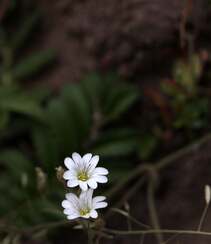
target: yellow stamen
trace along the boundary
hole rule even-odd
[[[80,211],[80,215],[83,216],[87,215],[90,211],[89,209],[81,209]]]
[[[86,172],[79,172],[78,175],[78,180],[85,181],[87,181],[89,177],[88,176]]]

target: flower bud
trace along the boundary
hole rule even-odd
[[[37,183],[37,189],[39,192],[43,192],[45,190],[47,181],[47,177],[46,175],[40,167],[36,167],[35,169],[36,173]]]
[[[211,198],[211,189],[209,185],[205,185],[205,199],[207,206],[210,202]]]
[[[59,166],[55,168],[56,172],[56,176],[59,182],[63,184],[65,187],[66,185],[66,183],[63,177],[64,173],[65,172],[63,167]]]

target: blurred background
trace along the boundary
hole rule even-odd
[[[74,151],[84,154],[89,152],[100,155],[100,165],[109,169],[109,184],[101,187],[97,194],[104,194],[108,197],[109,207],[101,212],[101,217],[93,224],[100,230],[105,227],[117,229],[144,229],[139,224],[131,222],[132,215],[141,222],[153,227],[150,211],[149,184],[150,172],[143,170],[146,164],[156,168],[154,183],[153,200],[161,228],[196,229],[204,207],[204,184],[211,184],[211,34],[211,0],[108,0],[104,1],[94,0],[36,0],[0,0],[0,244],[41,244],[86,243],[86,233],[76,229],[77,223],[66,221],[62,211],[61,202],[66,191],[62,180],[64,158],[71,155]],[[96,238],[96,243],[158,243],[155,236],[108,236],[101,233]],[[168,243],[210,243],[211,238],[205,237],[177,236]],[[208,213],[203,226],[204,230],[211,231],[210,213]]]

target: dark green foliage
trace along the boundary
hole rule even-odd
[[[169,96],[170,100],[169,101],[170,107],[174,116],[174,120],[172,126],[178,129],[184,129],[188,131],[192,130],[197,129],[205,128],[208,122],[208,110],[209,104],[208,97],[204,96],[201,96],[200,78],[202,71],[202,63],[197,55],[193,55],[187,62],[177,61],[174,70],[174,80],[161,83],[161,88],[164,93]]]
[[[114,75],[103,77],[96,74],[77,84],[69,84],[63,87],[59,95],[48,100],[45,106],[41,106],[43,94],[31,96],[26,92],[22,92],[18,89],[8,89],[8,92],[2,90],[2,98],[1,109],[11,115],[18,114],[22,114],[22,121],[27,122],[26,133],[30,135],[32,152],[22,147],[20,143],[14,145],[20,149],[8,149],[0,151],[0,164],[2,168],[1,174],[4,179],[0,184],[0,189],[4,189],[5,195],[4,201],[1,202],[0,209],[2,215],[5,211],[10,213],[8,219],[18,218],[16,224],[21,227],[33,225],[52,220],[57,220],[63,217],[60,207],[60,203],[64,194],[64,187],[57,181],[55,170],[59,165],[63,166],[64,157],[69,156],[75,151],[82,153],[92,152],[100,155],[104,165],[114,172],[111,176],[111,182],[117,178],[115,176],[124,175],[131,166],[131,162],[127,160],[127,156],[136,151],[137,139],[137,131],[129,127],[130,121],[127,117],[129,110],[139,96],[135,87],[126,83],[120,81]],[[8,124],[6,130],[12,130],[12,124]],[[18,206],[14,214],[12,213],[15,206]],[[10,186],[12,187],[11,191],[5,191]],[[120,163],[122,169],[118,173]],[[14,120],[20,119],[15,116]],[[34,167],[40,167],[38,170]],[[26,140],[22,137],[22,141]]]
[[[71,152],[76,151],[82,152],[91,151],[98,153],[103,156],[114,156],[127,155],[135,150],[136,138],[137,135],[130,129],[120,128],[111,130],[109,126],[115,127],[116,122],[130,107],[138,96],[135,88],[116,80],[105,80],[96,74],[92,80],[92,77],[76,85],[75,84],[67,85],[61,90],[61,96],[50,101],[45,112],[45,120],[48,124],[47,128],[35,128],[33,135],[33,139],[38,152],[39,158],[47,168],[52,167],[53,159],[58,162]],[[110,96],[112,84],[114,84],[113,90],[119,91],[114,95]],[[110,106],[114,100],[116,105]],[[128,89],[128,93],[124,92]]]
[[[32,52],[26,55],[23,55],[24,51],[23,47],[28,47],[30,42],[32,42],[32,38],[36,32],[33,30],[38,29],[41,20],[41,16],[39,12],[36,8],[32,8],[29,13],[25,16],[20,13],[20,17],[14,24],[18,25],[18,28],[17,25],[14,32],[14,26],[6,25],[1,26],[0,31],[0,55],[1,59],[0,64],[0,84],[10,85],[27,78],[37,74],[54,61],[56,56],[55,51],[50,49],[48,50],[41,50]],[[11,14],[11,20],[14,14],[9,11],[8,10],[8,20],[10,16],[9,13]],[[18,6],[14,5],[14,12],[18,8]],[[14,17],[17,18],[17,16]]]
[[[55,53],[54,51],[49,49],[49,50],[39,52],[30,56],[26,58],[15,66],[14,69],[11,70],[12,75],[13,73],[13,78],[16,80],[20,80],[28,78],[28,77],[38,73],[38,72],[52,62],[52,59],[53,61],[55,57]]]
[[[138,137],[135,131],[131,129],[127,128],[118,128],[114,129],[108,130],[101,134],[100,139],[99,138],[97,145],[93,148],[94,152],[100,155],[105,157],[114,156],[118,157],[123,156],[125,156],[135,151],[136,150],[137,140]]]

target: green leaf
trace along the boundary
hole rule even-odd
[[[104,82],[100,76],[99,74],[95,73],[90,75],[86,78],[87,79],[82,80],[81,85],[83,92],[84,90],[84,95],[88,101],[91,106],[93,106],[93,110],[95,111],[97,109],[102,105],[101,102],[101,98],[103,97],[104,91],[104,86],[105,86]]]
[[[186,128],[199,129],[206,126],[208,122],[207,116],[208,112],[208,102],[207,98],[201,98],[201,99],[190,101],[184,105],[180,111],[178,111],[177,116],[174,122],[174,127],[177,128]]]
[[[2,151],[0,154],[0,162],[3,163],[6,168],[9,172],[10,175],[18,182],[24,186],[24,184],[29,185],[33,185],[34,181],[33,176],[33,178],[31,178],[32,174],[34,176],[34,167],[32,163],[19,151],[18,150],[8,149],[9,150]]]
[[[55,99],[50,102],[50,103],[46,111],[49,124],[50,124],[50,128],[54,136],[54,140],[55,140],[60,152],[60,154],[64,156],[64,154],[68,153],[77,148],[78,144],[78,140],[77,135],[78,131],[76,129],[74,118],[74,114],[69,115],[69,109],[65,103],[60,99]]]
[[[50,95],[52,95],[52,91],[51,87],[48,86],[50,85],[45,84],[41,84],[43,85],[39,85],[32,88],[34,89],[28,91],[27,93],[30,98],[40,104],[44,101],[45,102],[49,97],[50,99]]]
[[[58,165],[59,161],[59,150],[58,145],[56,142],[55,137],[53,133],[46,125],[46,127],[36,126],[32,131],[32,139],[34,147],[35,147],[38,158],[39,164],[43,167],[44,167],[48,174],[55,174],[55,166]]]
[[[7,97],[1,98],[0,99],[0,109],[6,111],[18,113],[26,115],[38,120],[41,122],[43,122],[43,111],[39,105],[29,97],[25,95],[19,94],[21,95],[14,95],[16,94]]]
[[[124,83],[120,83],[115,86],[111,87],[111,89],[109,91],[108,96],[106,100],[105,107],[105,112],[107,116],[107,120],[114,120],[120,117],[123,113],[127,112],[132,105],[137,99],[139,95],[136,89],[133,87],[129,85]]]
[[[87,139],[91,126],[92,120],[92,116],[91,107],[83,93],[83,88],[79,85],[71,85],[64,87],[64,88],[62,92],[62,98],[64,101],[67,107],[69,118],[70,119],[74,121],[74,125],[75,129],[78,133],[77,132],[77,136],[81,143],[86,137]]]
[[[24,58],[24,61],[21,62],[15,66],[13,70],[11,70],[12,73],[14,78],[18,80],[24,79],[32,75],[36,74],[42,70],[40,69],[42,69],[54,61],[56,56],[55,51],[54,51],[50,49],[49,50],[41,51],[28,57],[29,58]]]
[[[130,153],[134,152],[134,151],[136,148],[136,140],[130,138],[128,139],[113,141],[109,141],[106,143],[99,145],[95,146],[92,150],[95,153],[100,155],[104,157],[123,156],[127,155]]]
[[[0,109],[0,131],[4,130],[7,126],[9,122],[9,115],[8,111],[3,111],[5,110]]]

